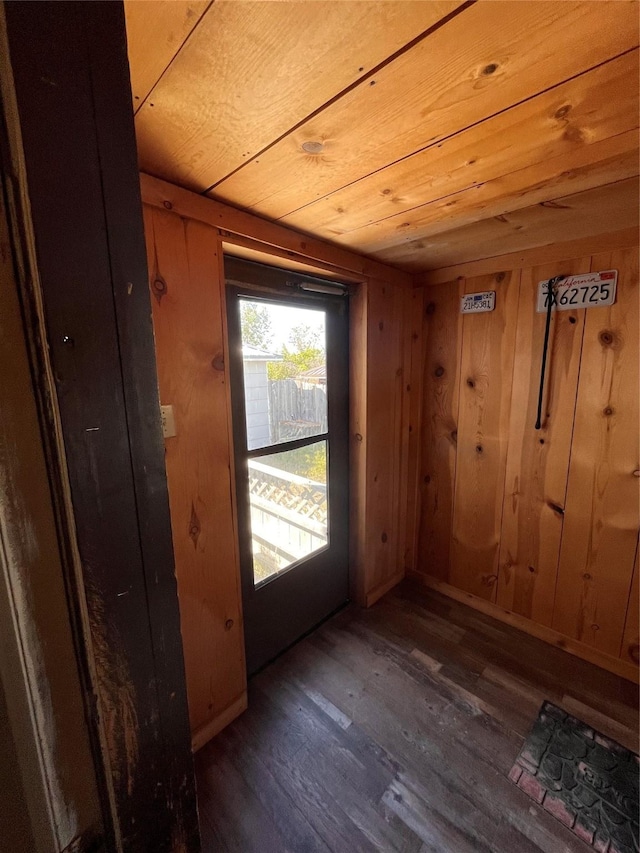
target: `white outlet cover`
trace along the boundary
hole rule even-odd
[[[176,434],[176,427],[174,413],[172,405],[161,405],[161,417],[163,434],[164,438],[174,437]]]

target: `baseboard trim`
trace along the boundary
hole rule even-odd
[[[368,609],[395,586],[403,580],[405,576],[405,572],[404,569],[399,571],[386,581],[379,584],[370,591],[366,593],[365,601],[365,605]]]
[[[596,665],[636,684],[640,682],[640,673],[638,667],[631,663],[611,656],[581,642],[560,633],[551,628],[536,623],[529,619],[434,578],[413,571],[406,574],[409,578],[496,619],[512,626],[567,652]]]
[[[200,749],[238,716],[246,710],[248,706],[247,692],[245,690],[242,694],[213,719],[192,733],[192,751],[195,753]]]

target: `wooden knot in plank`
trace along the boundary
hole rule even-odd
[[[197,544],[201,529],[199,518],[195,510],[194,504],[192,503],[191,515],[189,525],[189,536],[192,540],[195,548]]]
[[[163,278],[159,276],[157,276],[152,283],[152,290],[157,301],[159,305],[163,296],[167,293],[168,289],[167,285]]]

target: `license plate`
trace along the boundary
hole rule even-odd
[[[461,298],[461,313],[477,313],[493,311],[495,307],[495,292],[484,292],[480,293],[468,294]]]
[[[553,289],[552,300],[552,310],[571,310],[583,308],[608,306],[615,302],[617,279],[617,270],[605,271],[569,276],[556,284]],[[538,313],[546,312],[549,304],[549,294],[548,281],[542,281],[538,283],[537,308]]]

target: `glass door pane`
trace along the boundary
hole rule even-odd
[[[306,437],[324,435],[327,431],[326,345],[326,327],[324,311],[242,298],[240,302],[240,310],[246,417],[247,449],[251,450]]]
[[[325,547],[328,540],[327,462],[327,432],[326,319],[324,311],[245,297],[240,299],[240,319],[244,386],[253,583],[258,586]]]
[[[328,539],[327,460],[326,441],[320,441],[303,447],[248,459],[250,508],[254,583],[258,585],[326,546]]]

